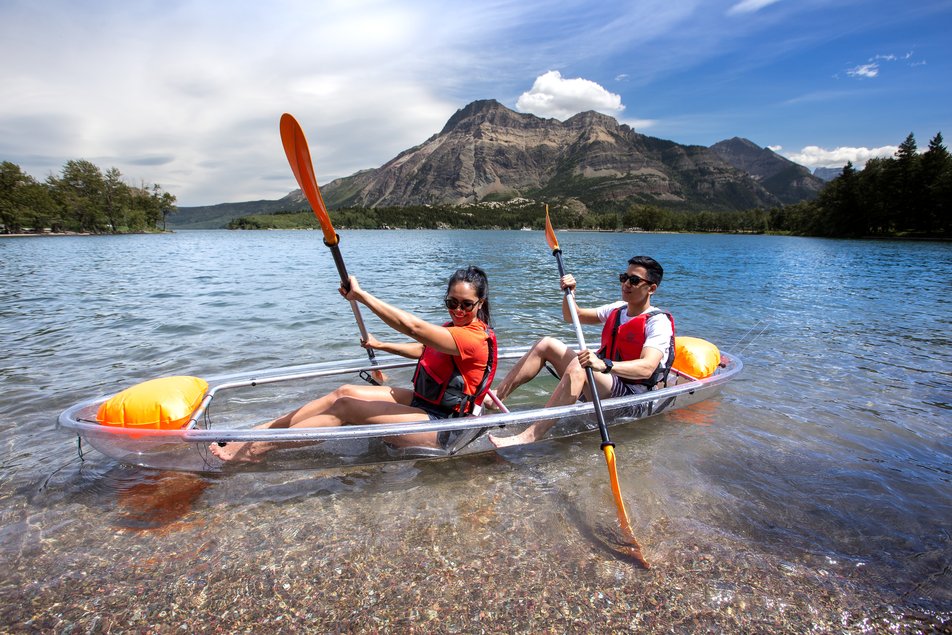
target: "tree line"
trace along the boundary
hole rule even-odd
[[[944,145],[941,133],[936,133],[926,151],[919,154],[914,136],[910,133],[899,147],[894,157],[869,160],[863,170],[857,172],[851,163],[847,164],[839,177],[827,184],[815,201],[795,207],[788,211],[798,232],[811,235],[849,237],[868,236],[948,236],[950,232],[950,210],[952,206],[952,157]]]
[[[544,208],[538,202],[530,207],[496,204],[491,207],[477,205],[455,206],[445,205],[367,208],[360,207],[336,209],[330,213],[336,229],[544,229]],[[550,208],[554,220],[560,228],[609,231],[633,230],[687,232],[768,232],[781,210],[752,210],[732,212],[694,212],[666,209],[649,205],[632,205],[622,212],[602,211],[580,212],[554,203]],[[319,229],[319,223],[310,211],[283,211],[270,214],[243,216],[229,222],[228,229]]]
[[[585,213],[567,206],[551,205],[553,216],[561,228],[613,231],[629,230],[691,232],[776,233],[827,237],[904,236],[947,237],[952,230],[949,219],[952,202],[952,159],[938,132],[923,153],[918,152],[914,136],[910,133],[893,158],[871,159],[861,172],[848,163],[840,176],[828,183],[815,200],[775,208],[738,211],[694,211],[636,203],[620,204],[614,201],[591,205]],[[498,229],[544,228],[544,212],[541,204],[518,199],[510,202],[479,203],[461,206],[444,205],[373,208],[345,208],[332,211],[335,227],[343,229],[418,228]],[[230,221],[230,229],[259,229],[318,228],[318,223],[310,212],[288,211],[275,214],[247,216]]]
[[[693,232],[779,233],[830,237],[897,236],[948,237],[952,230],[949,223],[952,204],[952,157],[944,145],[941,133],[935,134],[926,151],[919,153],[913,134],[908,135],[893,158],[870,159],[860,172],[849,162],[838,177],[826,185],[815,200],[775,208],[738,211],[696,211],[638,203],[605,202],[593,204],[584,212],[568,205],[552,204],[553,217],[561,228],[613,231],[626,230]],[[87,160],[67,161],[59,175],[52,175],[41,184],[10,162],[0,163],[0,233],[35,231],[106,233],[156,230],[175,209],[176,198],[156,185],[127,186],[116,167],[104,172]],[[334,226],[342,229],[417,228],[501,229],[544,228],[543,205],[522,198],[506,202],[486,202],[462,206],[445,205],[374,208],[348,208],[333,210]],[[236,218],[228,226],[232,229],[275,229],[319,227],[311,212],[290,211]]]
[[[45,182],[39,182],[21,170],[20,166],[8,161],[0,162],[0,233],[45,232],[71,232],[99,234],[150,231],[158,230],[160,221],[164,230],[166,216],[175,211],[176,196],[164,191],[158,184],[134,186],[125,183],[119,170],[114,167],[103,173],[99,167],[87,160],[70,160],[65,163],[59,175],[50,175]]]

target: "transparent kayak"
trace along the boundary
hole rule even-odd
[[[360,375],[379,370],[386,372],[388,385],[409,387],[416,361],[383,354],[372,367],[367,359],[329,362],[208,377],[209,389],[184,428],[170,430],[129,428],[100,425],[96,419],[97,409],[109,396],[102,396],[75,404],[58,415],[57,427],[75,435],[101,453],[122,463],[154,469],[200,472],[251,470],[327,469],[394,461],[444,458],[494,451],[486,433],[506,436],[519,433],[532,423],[543,420],[556,420],[544,441],[598,430],[592,403],[549,408],[542,408],[557,380],[544,372],[514,393],[506,402],[510,412],[485,411],[478,416],[422,422],[347,426],[330,428],[284,428],[256,429],[252,426],[270,420],[346,383],[364,383]],[[672,372],[665,387],[641,394],[601,401],[608,427],[624,425],[708,399],[743,369],[739,357],[722,353],[721,364],[713,375],[697,380]],[[265,441],[281,444],[255,462],[223,462],[209,451],[211,443]],[[449,432],[453,441],[443,448],[397,448],[387,441],[404,433]],[[499,379],[529,347],[499,349]]]

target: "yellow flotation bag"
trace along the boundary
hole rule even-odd
[[[97,420],[101,425],[135,428],[166,429],[178,429],[187,423],[192,413],[198,406],[202,400],[208,387],[207,382],[197,377],[185,376],[172,376],[147,381],[131,387],[115,395],[100,405],[97,414]]]
[[[721,359],[719,350],[715,345],[703,339],[686,336],[676,336],[676,353],[673,368],[695,379],[702,379],[713,374],[720,364]]]

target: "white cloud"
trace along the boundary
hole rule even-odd
[[[734,5],[727,11],[728,15],[751,13],[758,11],[767,6],[774,4],[780,0],[743,0]]]
[[[812,168],[819,167],[843,167],[848,161],[858,168],[863,167],[869,159],[875,158],[892,157],[898,150],[898,146],[885,146],[877,148],[853,147],[840,147],[829,150],[816,146],[807,146],[798,152],[783,153],[785,157],[799,164]]]
[[[519,110],[531,113],[541,117],[551,117],[563,120],[581,112],[592,110],[615,116],[622,112],[626,107],[622,105],[620,95],[610,92],[595,82],[580,78],[564,79],[559,71],[549,71],[536,78],[531,89],[520,96],[517,101],[516,106]]]
[[[849,76],[853,77],[874,78],[879,74],[879,65],[875,63],[869,63],[867,64],[859,65],[846,71]]]
[[[0,105],[0,160],[10,160],[38,179],[60,171],[68,159],[86,158],[105,170],[116,166],[130,182],[153,181],[177,196],[180,206],[281,197],[296,186],[280,145],[277,123],[282,112],[292,112],[305,128],[320,183],[381,164],[438,131],[459,106],[459,85],[483,98],[499,96],[482,92],[479,77],[495,58],[475,55],[504,25],[459,14],[470,9],[458,6],[449,25],[425,2],[393,3],[370,0],[359,2],[236,4],[223,8],[189,0],[167,5],[103,2],[80,6],[61,0],[41,4],[0,2],[0,56],[19,62],[0,66],[0,85],[6,87]]]
[[[782,146],[780,145],[771,145],[766,147],[768,148],[768,149],[776,153],[778,153],[782,150]]]
[[[912,61],[914,52],[910,51],[902,55],[890,54],[877,54],[868,59],[867,63],[858,65],[846,70],[848,76],[862,78],[874,78],[879,75],[881,68],[881,63],[907,62],[907,66],[914,67],[924,65],[925,61]]]
[[[545,116],[567,117],[585,110],[598,110],[640,130],[656,124],[654,120],[634,118],[633,109],[649,109],[674,140],[692,142],[750,133],[747,123],[721,121],[701,131],[691,129],[697,111],[722,111],[726,105],[698,96],[734,94],[724,90],[725,73],[738,77],[750,69],[734,67],[735,54],[747,46],[765,66],[779,59],[759,41],[770,24],[783,23],[794,51],[825,41],[822,2],[775,2],[771,0],[732,0],[725,4],[686,0],[593,3],[580,0],[495,0],[472,3],[423,0],[349,0],[210,3],[202,0],[148,1],[96,0],[86,3],[64,0],[0,2],[0,57],[16,62],[0,65],[0,160],[10,160],[38,179],[59,171],[68,159],[88,159],[104,169],[117,166],[130,181],[158,182],[187,206],[280,197],[296,186],[280,147],[277,125],[281,112],[292,112],[306,130],[320,183],[380,165],[437,132],[455,111],[475,99],[490,99]],[[848,93],[824,92],[799,98],[809,122],[837,117],[836,101],[855,109]],[[868,39],[869,52],[840,67],[854,66],[874,51],[888,51],[866,61],[886,71],[924,63],[911,54]],[[558,68],[578,80],[548,72],[520,97],[541,71]],[[713,73],[707,63],[728,63]],[[800,61],[783,46],[784,59]],[[945,102],[931,94],[924,104]],[[931,68],[921,67],[922,86]],[[782,19],[805,15],[806,23]],[[903,115],[884,112],[884,119]]]

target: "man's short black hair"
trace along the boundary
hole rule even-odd
[[[646,278],[653,284],[660,285],[664,272],[662,266],[655,260],[648,256],[635,256],[628,260],[629,265],[639,266],[645,269],[647,274]]]

